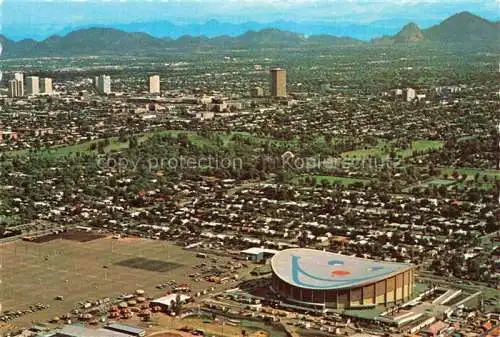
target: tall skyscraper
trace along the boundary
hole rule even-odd
[[[159,75],[149,76],[149,93],[154,94],[158,94],[161,92],[160,89],[160,77]]]
[[[24,85],[23,81],[18,81],[17,79],[16,83],[17,81],[17,97],[23,97],[25,94],[24,89]]]
[[[9,85],[8,92],[9,97],[20,97],[24,96],[24,77],[23,73],[17,72],[16,72],[13,79],[9,81]]]
[[[12,98],[17,97],[18,97],[18,92],[17,94],[18,86],[18,81],[14,79],[13,79],[9,81],[8,94],[8,96]]]
[[[282,97],[287,97],[286,70],[281,68],[274,68],[270,71],[271,73],[271,94],[272,96],[277,98]]]
[[[97,89],[100,94],[106,95],[111,93],[111,77],[106,75],[102,75],[98,77],[97,82]]]
[[[29,95],[38,95],[40,92],[40,81],[39,77],[34,76],[30,76],[26,78],[26,94]]]
[[[40,93],[45,94],[51,95],[53,93],[52,80],[51,78],[42,78],[40,81]]]

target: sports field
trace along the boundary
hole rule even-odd
[[[0,258],[2,266],[1,301],[4,310],[23,310],[37,303],[50,304],[50,309],[26,315],[9,323],[21,326],[29,325],[33,322],[44,322],[55,316],[69,312],[78,302],[114,296],[135,291],[140,288],[145,290],[149,296],[161,296],[165,292],[154,287],[160,283],[175,280],[179,283],[189,283],[189,274],[193,272],[193,266],[200,263],[194,253],[163,241],[124,238],[118,240],[106,237],[84,242],[68,239],[54,239],[44,242],[17,241],[0,245]],[[203,281],[190,284],[193,291],[205,289],[211,285]],[[64,296],[64,301],[56,301],[55,296]]]

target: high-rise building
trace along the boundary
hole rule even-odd
[[[24,96],[24,77],[23,73],[17,72],[16,72],[13,79],[9,81],[9,85],[8,92],[9,97],[20,97]]]
[[[18,86],[18,81],[14,79],[9,81],[8,94],[8,96],[12,98],[17,97],[18,97],[18,92],[17,94]]]
[[[14,72],[14,79],[18,81],[24,82],[24,74],[20,72],[16,72],[15,74]]]
[[[38,95],[40,92],[40,81],[39,77],[34,76],[30,76],[26,78],[26,94],[29,95]]]
[[[106,75],[102,75],[98,77],[97,82],[97,89],[100,94],[106,95],[111,93],[111,77]]]
[[[154,94],[158,94],[161,92],[160,89],[160,77],[159,75],[149,76],[149,93]]]
[[[286,70],[281,68],[274,68],[270,70],[271,74],[271,95],[274,97],[285,97],[287,96],[286,79]]]
[[[17,87],[18,87],[17,91],[18,97],[23,97],[25,94],[24,89],[24,85],[23,81],[17,81]]]
[[[50,95],[53,93],[52,80],[51,78],[42,78],[40,81],[40,93],[42,94],[46,94]]]
[[[406,88],[403,92],[404,99],[408,102],[413,101],[416,97],[416,91],[414,89],[410,88]]]
[[[264,95],[264,91],[262,87],[260,87],[256,86],[251,89],[251,96],[254,97],[263,97]]]

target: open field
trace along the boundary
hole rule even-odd
[[[445,168],[441,168],[441,174],[447,174],[452,177],[453,171],[457,171],[460,175],[467,174],[467,180],[473,180],[475,175],[479,173],[481,177],[485,175],[494,180],[495,178],[500,179],[500,170],[489,170],[477,168],[461,168],[443,167]]]
[[[433,186],[438,186],[436,187],[445,186],[449,186],[455,184],[455,181],[451,180],[439,179],[432,179],[422,183],[420,186],[426,187]]]
[[[269,331],[272,327],[267,327],[262,323],[241,321],[241,326],[237,326],[226,324],[222,324],[222,322],[218,322],[208,318],[189,317],[181,320],[164,315],[157,317],[155,317],[154,322],[159,327],[154,330],[161,328],[180,329],[184,328],[195,329],[199,329],[204,331],[210,335],[224,337],[241,337],[241,330],[245,330],[250,337],[279,337],[280,332],[274,330],[272,335]],[[258,328],[254,325],[264,326],[262,328]]]
[[[375,156],[386,158],[389,156],[389,149],[392,143],[385,140],[379,140],[377,146],[367,146],[366,148],[358,149],[351,151],[345,152],[341,155],[344,157],[357,158],[365,158]],[[427,140],[416,140],[411,142],[411,146],[406,149],[401,149],[396,151],[396,155],[401,158],[411,157],[415,152],[424,152],[430,150],[435,150],[440,149],[444,146],[442,141]]]
[[[29,239],[30,242],[39,243],[45,243],[50,241],[63,239],[66,240],[71,240],[79,242],[87,242],[103,238],[107,236],[102,234],[85,232],[77,230],[69,230],[62,233],[56,234],[49,234]]]
[[[199,263],[194,253],[163,241],[139,239],[123,239],[117,240],[108,237],[86,242],[61,239],[40,243],[20,241],[0,245],[0,256],[2,267],[2,280],[1,297],[4,310],[21,310],[37,303],[50,304],[50,310],[29,314],[11,322],[21,326],[48,320],[54,316],[69,312],[78,302],[106,297],[110,297],[132,292],[139,288],[143,289],[151,296],[161,296],[165,292],[154,287],[171,279],[181,283],[190,281],[187,275],[193,272],[193,266]],[[133,261],[144,261],[154,261],[154,265],[162,264],[162,271],[158,271],[153,268],[145,268],[137,269],[135,264],[124,266]],[[214,284],[202,281],[191,285],[192,290],[197,292]],[[56,301],[55,296],[64,296],[64,301]]]
[[[442,141],[424,140],[416,140],[418,141],[413,141],[410,149],[401,150],[397,152],[398,156],[403,157],[407,157],[411,156],[414,152],[423,152],[429,150],[433,150],[440,149],[444,146]]]
[[[351,185],[357,183],[367,184],[371,181],[367,179],[354,178],[348,177],[333,176],[317,175],[313,175],[309,177],[316,179],[316,184],[321,184],[323,180],[325,180],[332,184],[337,185],[342,185],[346,186]],[[294,183],[298,183],[300,179],[304,179],[307,177],[305,176],[300,176],[292,179],[293,184]]]
[[[97,139],[95,140],[86,141],[72,145],[61,145],[39,150],[32,153],[42,157],[53,158],[58,158],[68,156],[73,156],[79,153],[97,153],[97,144],[105,139]],[[214,147],[217,145],[215,141],[199,135],[194,131],[176,130],[165,130],[161,131],[155,131],[137,135],[139,143],[146,141],[155,136],[170,136],[175,137],[181,134],[185,134],[192,143],[200,147]],[[214,134],[219,136],[222,141],[221,145],[230,146],[232,141],[231,138],[235,135],[251,139],[255,142],[263,142],[267,140],[279,143],[280,141],[269,138],[262,138],[254,136],[246,132],[218,132]],[[117,151],[128,148],[128,141],[120,142],[118,137],[110,137],[108,145],[103,148],[104,152],[110,152]],[[31,153],[29,150],[15,150],[7,153],[11,156],[27,155]],[[90,149],[94,146],[94,149]]]

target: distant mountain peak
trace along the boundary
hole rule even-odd
[[[457,13],[449,17],[448,19],[461,18],[475,18],[483,20],[482,18],[468,11],[463,11],[458,13]]]
[[[411,43],[424,41],[442,43],[500,43],[500,25],[496,22],[492,22],[473,14],[469,12],[460,12],[425,30],[421,30],[415,23],[410,23],[404,26],[400,32],[394,36],[385,36],[381,38],[375,39],[372,42],[376,44]]]
[[[416,24],[412,22],[403,27],[401,31],[394,37],[395,42],[400,43],[409,43],[422,41],[424,39],[424,35],[420,28],[419,28],[417,24]]]
[[[460,12],[448,18],[439,24],[429,28],[424,33],[425,38],[434,41],[446,41],[448,40],[457,42],[472,41],[492,41],[500,42],[500,32],[497,24],[496,24],[469,12]]]

